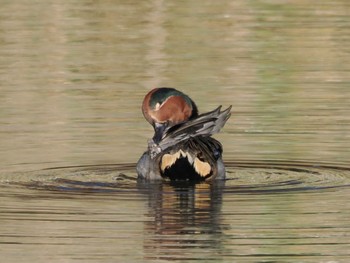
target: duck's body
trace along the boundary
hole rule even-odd
[[[155,132],[154,136],[149,142],[148,149],[142,156],[138,162],[137,166],[137,170],[139,178],[153,180],[165,178],[172,180],[191,180],[200,181],[225,178],[225,168],[222,159],[222,145],[216,139],[209,137],[220,130],[230,116],[230,107],[224,111],[220,111],[220,107],[213,111],[200,115],[194,102],[185,94],[175,89],[169,88],[157,88],[149,92],[145,97],[142,108],[143,113],[146,119],[154,128]]]

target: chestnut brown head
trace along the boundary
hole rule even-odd
[[[197,108],[195,104],[190,97],[179,91],[173,88],[161,87],[163,88],[156,88],[150,91],[145,97],[143,102],[142,107],[143,114],[147,121],[154,127],[155,133],[153,139],[157,144],[162,138],[166,129],[171,127],[177,124],[182,123],[199,115]]]

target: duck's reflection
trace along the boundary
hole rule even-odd
[[[206,252],[216,250],[220,250],[223,238],[221,216],[222,192],[225,182],[223,181],[216,181],[218,182],[197,184],[183,183],[157,182],[139,182],[139,188],[148,198],[148,210],[146,217],[144,228],[144,254],[146,259],[189,259],[195,257],[205,257],[204,248]]]

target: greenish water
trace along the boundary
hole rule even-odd
[[[141,1],[35,1],[1,1],[0,10],[0,242],[0,255],[8,262],[190,262],[347,262],[350,257],[349,216],[350,180],[349,170],[350,146],[350,5],[348,1],[323,1],[315,3],[294,0],[288,1]],[[155,86],[168,86],[178,88],[190,96],[197,104],[200,112],[210,111],[220,105],[233,105],[232,116],[220,134],[215,136],[223,145],[229,180],[222,184],[172,185],[167,183],[141,184],[136,181],[134,166],[152,135],[152,129],[143,118],[140,108],[143,96]]]

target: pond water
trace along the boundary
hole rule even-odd
[[[284,1],[190,1],[164,1],[160,0],[107,2],[84,0],[62,1],[16,1],[2,1],[0,8],[0,160],[0,255],[8,262],[178,262],[348,262],[350,258],[350,150],[350,3],[345,0],[326,0],[316,4],[298,0]],[[219,105],[233,105],[231,117],[220,134],[214,136],[223,143],[228,181],[211,184],[173,184],[168,182],[142,183],[136,180],[135,165],[152,134],[152,129],[143,118],[140,108],[143,97],[152,87],[169,86],[184,91],[196,102],[200,112],[211,111]]]

